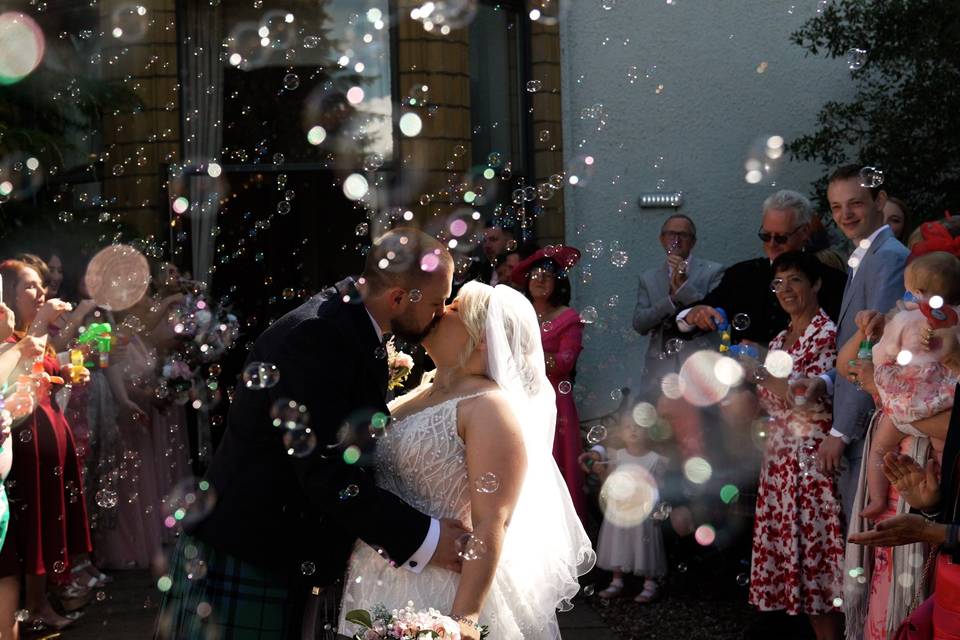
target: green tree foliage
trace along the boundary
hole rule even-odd
[[[960,47],[956,46],[960,28],[960,3],[956,0],[834,0],[793,34],[791,39],[811,54],[844,59],[852,47],[868,51],[866,65],[850,71],[857,90],[852,102],[828,101],[817,116],[818,129],[791,142],[788,148],[795,158],[820,162],[827,173],[838,165],[855,162],[883,168],[886,191],[907,201],[914,213],[914,221],[940,217],[945,209],[960,210]],[[814,185],[823,200],[826,176]]]

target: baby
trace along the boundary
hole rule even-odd
[[[899,450],[900,443],[907,435],[927,437],[910,424],[951,409],[957,378],[941,361],[946,354],[938,339],[931,340],[932,331],[929,323],[916,302],[908,302],[887,323],[880,341],[873,348],[874,378],[885,417],[878,423],[873,435],[868,460],[867,478],[869,502],[860,515],[871,520],[879,516],[886,510],[889,483],[882,470],[882,457],[887,452]],[[918,257],[909,263],[904,273],[905,289],[915,300],[932,302],[932,306],[960,305],[960,259],[946,252],[935,252]],[[938,452],[942,451],[943,441],[931,437],[931,443]]]

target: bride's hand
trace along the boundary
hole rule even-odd
[[[481,632],[473,625],[467,622],[459,621],[460,629],[460,636],[462,640],[480,640],[481,636]]]
[[[458,542],[464,534],[471,533],[461,521],[445,518],[440,521],[440,538],[433,556],[428,563],[460,574],[462,566],[462,560],[458,546]]]

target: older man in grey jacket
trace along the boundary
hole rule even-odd
[[[691,256],[696,240],[696,228],[692,219],[683,214],[674,214],[665,221],[660,232],[660,242],[667,254],[665,262],[659,266],[645,271],[640,278],[636,305],[633,318],[634,329],[642,335],[650,336],[645,362],[644,390],[658,389],[660,376],[677,368],[682,357],[694,351],[698,341],[710,346],[709,338],[696,338],[692,344],[682,342],[670,343],[672,338],[678,337],[673,319],[678,310],[700,300],[719,283],[723,275],[723,266],[718,263]],[[675,347],[680,344],[684,345],[682,355]]]

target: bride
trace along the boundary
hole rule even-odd
[[[576,578],[591,569],[596,558],[551,453],[555,422],[555,395],[546,377],[537,318],[529,302],[513,288],[468,282],[422,343],[437,367],[433,378],[391,404],[392,426],[376,447],[377,483],[432,517],[461,519],[473,533],[463,541],[461,574],[430,565],[419,575],[394,566],[385,556],[360,541],[356,544],[349,566],[339,624],[340,633],[351,636],[357,630],[344,619],[347,611],[384,605],[388,610],[404,608],[411,601],[416,609],[434,608],[459,620],[464,639],[479,639],[482,624],[496,640],[560,638],[555,609],[567,605],[580,588]]]

